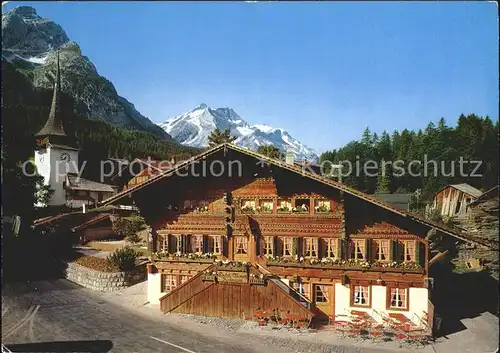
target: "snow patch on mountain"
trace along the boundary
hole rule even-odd
[[[259,146],[273,145],[284,152],[292,152],[296,159],[306,159],[310,161],[317,161],[318,157],[317,153],[288,134],[288,132],[282,129],[273,127],[263,124],[256,124],[251,126],[244,120],[231,108],[221,108],[213,109],[205,104],[201,105],[183,114],[169,118],[165,123],[158,125],[161,127],[178,142],[184,145],[199,148],[203,148],[208,146],[208,138],[212,132],[217,128],[222,131],[226,129],[230,129],[231,135],[236,137],[235,144],[239,146],[253,150],[257,150]]]

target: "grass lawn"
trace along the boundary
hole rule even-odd
[[[105,242],[90,242],[86,245],[91,248],[97,250],[104,251],[113,252],[118,249],[122,248],[126,246],[129,246],[141,254],[141,256],[147,256],[148,254],[147,249],[141,248],[142,244],[131,245],[129,244],[125,241],[120,241],[122,242],[111,242],[113,243]]]

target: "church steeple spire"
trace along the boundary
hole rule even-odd
[[[49,137],[54,136],[65,137],[67,136],[64,130],[61,114],[60,103],[60,96],[59,91],[61,87],[60,70],[60,64],[59,49],[57,52],[57,63],[56,78],[54,86],[53,96],[49,115],[48,119],[44,126],[36,135],[42,137]]]

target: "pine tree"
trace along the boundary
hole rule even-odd
[[[231,143],[237,138],[235,137],[230,135],[230,131],[228,128],[221,132],[219,129],[215,129],[208,137],[209,147],[214,147],[224,143]]]
[[[268,145],[264,146],[259,146],[257,150],[257,153],[264,155],[270,158],[281,160],[285,159],[284,158],[284,154],[276,147],[272,145]]]

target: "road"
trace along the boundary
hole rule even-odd
[[[26,283],[6,284],[2,291],[2,343],[14,352],[26,351],[33,352],[52,351],[69,352],[73,351],[86,352],[121,352],[125,353],[142,352],[186,352],[191,353],[236,352],[241,353],[266,351],[260,347],[243,342],[236,342],[224,340],[218,337],[208,337],[199,333],[187,331],[168,323],[156,321],[130,312],[121,307],[102,299],[100,295],[63,279]],[[267,351],[278,351],[273,349]]]

